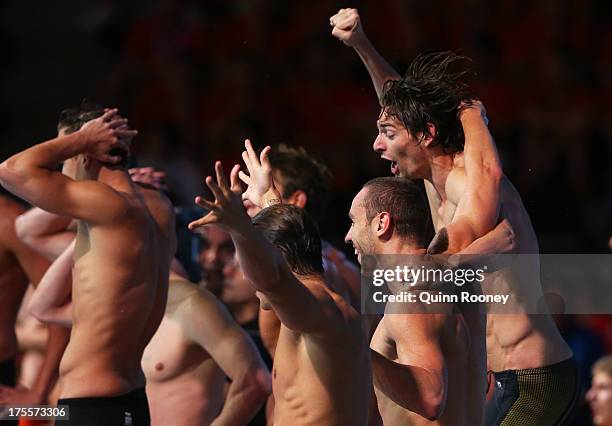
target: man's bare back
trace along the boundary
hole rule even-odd
[[[322,280],[302,281],[314,294],[318,293],[331,304],[331,309],[336,309],[337,324],[329,323],[329,329],[322,333],[297,333],[282,324],[276,348],[273,369],[273,387],[275,399],[274,424],[327,425],[352,425],[367,424],[371,379],[371,372],[366,333],[360,316],[345,299],[326,288]]]
[[[83,221],[79,222],[73,274],[73,325],[71,338],[60,367],[62,397],[83,397],[119,395],[144,386],[145,380],[139,363],[144,349],[160,323],[164,311],[170,262],[173,256],[175,244],[174,229],[174,217],[171,204],[160,194],[143,190],[129,181],[126,173],[122,192],[116,191],[125,212],[107,224],[93,226]],[[156,208],[154,216],[147,205],[166,205],[163,209]]]

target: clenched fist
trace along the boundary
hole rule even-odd
[[[339,12],[330,18],[330,24],[333,28],[331,34],[349,46],[354,47],[365,39],[365,34],[361,24],[359,15],[357,10],[349,8],[350,9],[340,9]]]

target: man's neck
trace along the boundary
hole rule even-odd
[[[448,176],[454,165],[454,154],[447,153],[440,147],[435,147],[430,149],[429,156],[429,168],[428,175],[423,178],[430,182],[434,187],[439,196],[441,201],[445,201],[447,197],[446,196],[445,187]]]
[[[232,313],[235,320],[239,325],[244,325],[256,319],[258,315],[259,309],[259,300],[254,298],[254,301],[250,301],[245,303],[229,305],[229,308]]]
[[[422,247],[418,244],[411,241],[399,238],[393,238],[390,240],[385,242],[377,249],[377,253],[383,255],[424,255],[426,252],[426,248]]]
[[[121,191],[128,191],[132,186],[132,182],[126,170],[121,168],[111,168],[102,166],[99,172],[97,180],[110,186],[116,190]]]

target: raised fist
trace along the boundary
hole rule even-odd
[[[330,24],[333,28],[331,34],[349,46],[354,47],[365,39],[365,34],[361,24],[359,15],[357,10],[349,8],[350,9],[340,9],[339,12],[330,18]]]

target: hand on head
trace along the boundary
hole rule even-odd
[[[248,187],[242,196],[244,201],[249,201],[253,204],[261,209],[281,202],[281,198],[280,194],[274,185],[272,174],[272,168],[269,159],[269,153],[271,149],[268,145],[263,149],[258,157],[252,146],[248,138],[245,142],[245,151],[241,154],[249,175],[241,171],[237,175]]]
[[[187,227],[192,231],[207,225],[215,224],[229,232],[237,230],[246,224],[251,224],[243,206],[241,196],[242,191],[238,175],[240,166],[235,164],[230,173],[230,183],[227,182],[221,162],[217,161],[215,164],[216,180],[216,184],[211,176],[207,176],[205,181],[214,196],[214,201],[209,201],[199,196],[197,196],[194,203],[210,211],[205,216],[190,223]]]
[[[120,162],[123,158],[117,155],[111,155],[110,151],[114,149],[120,149],[127,152],[131,141],[138,133],[136,130],[131,130],[127,125],[128,120],[120,116],[117,109],[106,109],[103,115],[84,124],[78,132],[83,136],[86,142],[84,153],[102,162],[116,164]]]
[[[350,9],[340,9],[338,13],[334,15],[330,18],[330,24],[333,28],[331,34],[344,43],[349,46],[354,47],[366,37],[361,24],[359,15],[357,10],[349,8]]]

